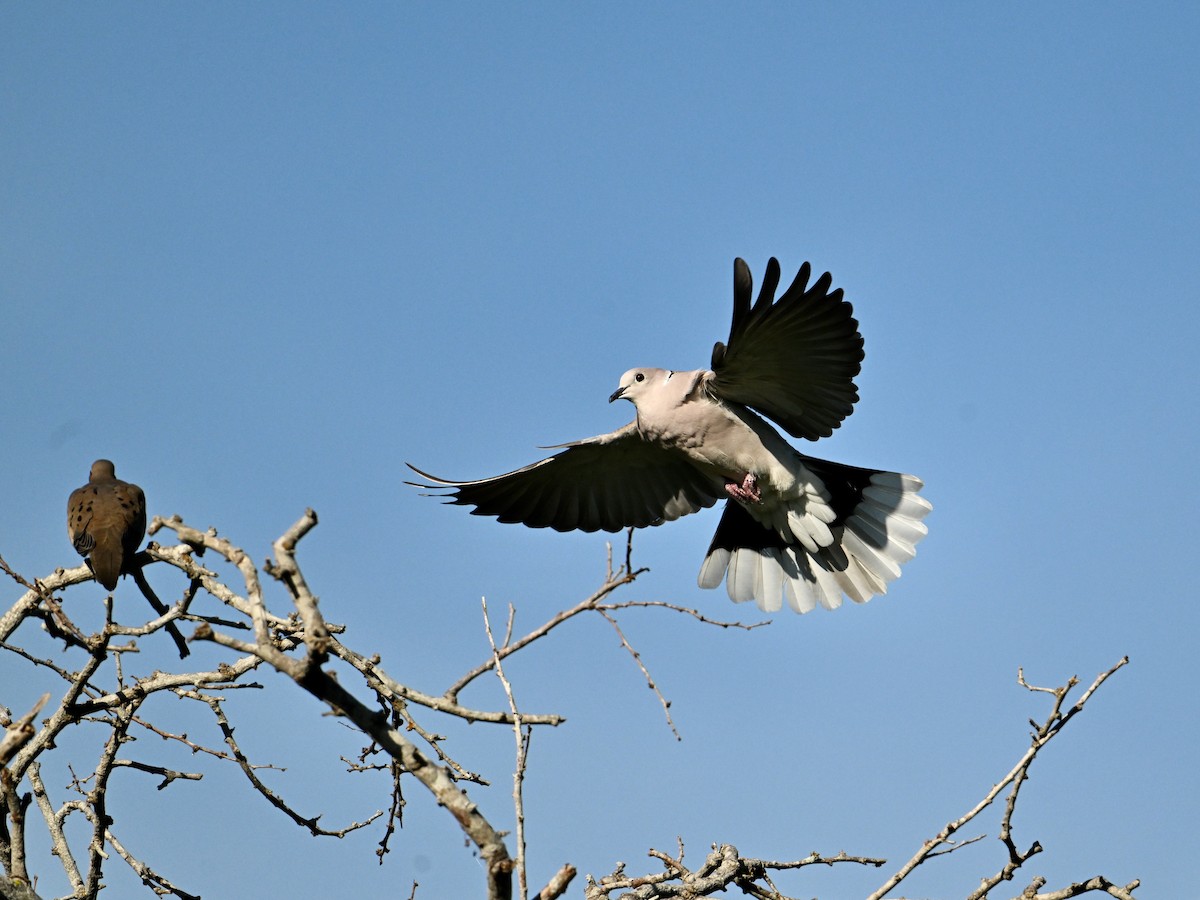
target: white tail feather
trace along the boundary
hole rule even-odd
[[[697,583],[704,588],[715,588],[724,577],[729,597],[737,603],[753,600],[760,609],[771,614],[782,608],[783,601],[795,612],[803,614],[820,605],[830,610],[839,607],[844,595],[859,604],[886,592],[888,583],[900,577],[901,565],[916,557],[915,545],[928,534],[923,521],[933,506],[917,493],[924,483],[914,476],[884,472],[872,474],[857,507],[841,525],[830,528],[833,510],[827,497],[821,497],[811,484],[790,508],[772,511],[766,520],[789,546],[762,549],[714,547],[701,567]]]

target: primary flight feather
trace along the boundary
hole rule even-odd
[[[509,473],[475,481],[451,481],[410,466],[430,483],[417,486],[448,490],[449,503],[474,507],[473,514],[497,517],[498,521],[559,530],[610,531],[661,524],[726,500],[724,511],[698,576],[700,587],[715,588],[724,580],[731,600],[752,600],[765,612],[779,611],[784,600],[796,612],[839,607],[844,595],[859,603],[885,591],[927,532],[922,521],[932,506],[918,493],[924,484],[915,476],[845,465],[809,457],[796,450],[763,415],[794,437],[816,440],[831,434],[851,412],[858,396],[854,381],[865,355],[852,308],[826,272],[810,286],[811,267],[805,262],[790,286],[776,299],[781,266],[771,258],[756,300],[748,265],[740,258],[734,262],[734,306],[729,339],[714,346],[710,369],[683,372],[654,368],[630,368],[609,400],[628,399],[636,408],[636,420],[614,432],[559,446],[559,453]]]

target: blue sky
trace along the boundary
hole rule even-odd
[[[855,306],[867,350],[856,413],[810,454],[921,475],[934,506],[928,538],[891,593],[862,607],[777,618],[768,629],[728,634],[659,612],[628,612],[621,623],[668,698],[682,738],[676,743],[640,675],[603,621],[578,621],[510,667],[522,705],[570,719],[534,740],[527,797],[531,879],[538,886],[566,860],[597,876],[683,838],[695,862],[713,841],[776,860],[841,849],[901,863],[946,822],[970,808],[1018,758],[1045,703],[1016,686],[1017,666],[1042,685],[1092,677],[1128,653],[1132,660],[1040,759],[1017,814],[1017,842],[1046,848],[1024,871],[1056,885],[1102,873],[1167,898],[1189,890],[1197,780],[1195,478],[1200,181],[1194,5],[744,4],[304,5],[215,3],[198,6],[9,5],[0,14],[0,289],[4,312],[5,478],[0,553],[29,578],[76,562],[63,529],[65,499],[100,455],[145,488],[151,512],[217,528],[259,558],[308,505],[322,516],[300,559],[329,619],[349,625],[349,644],[378,651],[394,676],[435,694],[487,654],[478,599],[532,627],[600,584],[606,538],[505,527],[422,497],[405,485],[405,460],[451,478],[491,475],[537,459],[537,447],[614,429],[633,411],[604,401],[630,366],[701,367],[728,328],[733,257],[829,270]],[[180,885],[208,896],[325,896],[330,865],[356,893],[421,883],[418,897],[479,895],[481,876],[450,819],[410,784],[405,826],[383,868],[371,854],[379,834],[313,842],[221,771],[161,794],[122,772],[127,840]],[[275,785],[336,825],[385,804],[381,786],[339,774],[358,742],[282,679],[266,677],[269,698],[246,701],[240,735],[264,758],[290,766]],[[635,536],[635,560],[652,569],[622,594],[756,620],[694,580],[717,516],[711,511]],[[495,824],[509,828],[509,733],[430,722],[458,757],[494,782],[475,797]],[[1004,863],[993,817],[978,827],[989,839],[928,865],[905,889],[910,896],[961,897]],[[884,876],[838,869],[783,883],[797,895],[865,896]],[[39,691],[0,665],[1,703],[16,708]],[[488,683],[463,700],[500,708],[504,695]],[[49,857],[37,863],[48,896],[62,889]],[[90,584],[67,595],[78,610],[102,595]],[[124,896],[140,888],[114,866],[108,882]],[[117,604],[143,602],[123,582]]]

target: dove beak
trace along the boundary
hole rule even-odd
[[[609,402],[611,403],[618,399],[622,398],[626,389],[623,385],[615,391],[609,398]]]

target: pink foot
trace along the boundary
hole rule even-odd
[[[731,498],[742,502],[755,503],[761,502],[761,494],[757,484],[757,477],[752,473],[747,473],[740,484],[731,480],[726,482],[725,489]]]

